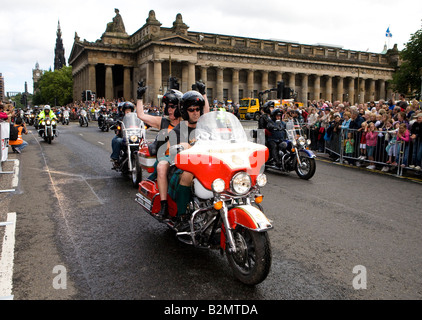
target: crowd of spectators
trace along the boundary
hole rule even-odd
[[[306,128],[312,143],[312,149],[321,152],[328,152],[334,161],[343,158],[346,163],[359,166],[365,165],[370,169],[380,169],[384,171],[392,170],[396,166],[413,169],[417,171],[421,170],[422,144],[422,110],[421,103],[414,99],[410,102],[406,101],[404,95],[400,95],[399,100],[395,100],[394,93],[391,99],[352,105],[347,102],[335,101],[308,101],[308,106],[282,105],[281,109],[284,114],[283,119],[290,117],[297,117]]]

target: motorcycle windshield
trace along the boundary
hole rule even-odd
[[[291,120],[287,122],[286,123],[286,130],[287,136],[289,140],[296,140],[300,137],[303,136],[302,130],[300,124]]]
[[[127,130],[132,130],[136,131],[142,129],[143,127],[143,121],[138,118],[136,113],[129,113],[124,116],[123,121],[124,129]]]
[[[217,145],[223,144],[242,143],[247,142],[247,136],[239,120],[231,113],[223,111],[215,111],[204,114],[200,117],[197,123],[195,133],[195,137],[198,144]]]

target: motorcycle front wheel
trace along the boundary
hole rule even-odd
[[[139,186],[139,184],[142,180],[142,170],[139,164],[138,156],[137,155],[133,155],[132,158],[132,171],[131,176],[132,184],[134,188],[138,188]]]
[[[227,245],[226,250],[227,258],[236,278],[245,284],[250,285],[256,285],[265,280],[270,270],[272,257],[271,250],[271,246],[267,232],[256,232],[238,225],[233,232],[233,235],[236,247],[236,252],[234,253],[229,252]]]
[[[295,166],[295,170],[299,178],[306,180],[312,178],[315,173],[316,169],[316,162],[314,158],[303,157],[299,157],[302,164],[301,166],[296,162]]]

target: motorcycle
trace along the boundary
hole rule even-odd
[[[301,125],[292,121],[288,121],[286,124],[286,129],[287,139],[282,142],[279,151],[279,156],[282,164],[279,166],[269,161],[266,164],[266,169],[271,169],[286,172],[295,171],[300,179],[308,180],[312,178],[316,170],[316,160],[315,162],[316,155],[308,148],[311,144],[310,139],[306,139],[306,135],[304,135]]]
[[[84,126],[88,127],[88,119],[86,115],[79,115],[79,123],[81,127]]]
[[[167,196],[169,214],[171,219],[160,219],[157,214],[160,209],[160,199],[156,181],[148,180],[141,181],[135,201],[150,215],[176,232],[176,236],[180,241],[198,248],[219,249],[221,254],[225,253],[235,277],[242,282],[249,285],[255,285],[265,280],[270,270],[272,257],[270,241],[267,231],[274,227],[264,214],[261,204],[263,198],[260,188],[266,184],[266,177],[263,172],[265,162],[269,156],[268,148],[263,145],[248,141],[246,134],[239,120],[230,112],[216,111],[202,115],[197,123],[195,134],[196,143],[190,148],[185,150],[179,145],[171,146],[170,157],[174,157],[174,167],[194,174],[192,196],[187,208],[187,214],[182,217],[177,217],[177,205],[170,195]],[[154,158],[149,155],[148,146],[140,148],[141,166],[150,173],[153,169]]]
[[[110,124],[112,121],[109,117],[109,115],[107,114],[100,114],[98,120],[98,124],[99,130],[100,128],[102,132],[108,132],[110,128]]]
[[[55,119],[51,119],[47,117],[40,122],[37,129],[39,134],[44,140],[46,142],[50,144],[51,144],[52,140],[54,140],[54,137],[58,137],[58,133],[56,129],[56,121]]]
[[[62,120],[62,124],[65,125],[69,125],[69,114],[67,113],[68,114],[63,114]]]
[[[118,130],[121,130],[123,139],[122,146],[120,151],[118,163],[119,163],[118,167],[114,167],[113,169],[125,175],[129,174],[134,188],[138,188],[139,183],[142,179],[142,170],[140,164],[138,150],[139,152],[140,146],[146,145],[145,134],[146,136],[144,122],[138,118],[136,113],[131,112],[125,115],[122,122],[116,125]]]

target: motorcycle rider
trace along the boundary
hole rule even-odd
[[[194,142],[194,132],[197,122],[201,115],[209,112],[209,103],[204,90],[200,93],[193,90],[185,93],[182,97],[180,108],[180,112],[184,121],[182,121],[170,132],[169,137],[170,145],[182,145],[184,149],[189,149]],[[192,173],[178,169],[177,169],[170,178],[168,194],[176,201],[177,207],[177,217],[181,217],[186,213],[186,209],[191,197],[191,186],[194,176]]]
[[[268,146],[271,153],[272,159],[275,163],[277,167],[281,167],[281,161],[279,151],[285,149],[285,143],[284,141],[286,137],[286,133],[285,131],[286,127],[286,123],[282,119],[283,112],[279,109],[275,109],[272,114],[272,118],[267,124],[267,128],[271,134],[268,137]]]
[[[179,108],[180,101],[183,95],[180,91],[171,88],[163,97],[163,102],[165,106],[164,111],[164,116],[161,117],[149,115],[144,113],[143,100],[143,96],[147,88],[143,86],[143,82],[139,82],[137,92],[137,103],[136,110],[138,118],[145,122],[149,126],[160,130],[154,142],[149,147],[150,155],[156,155],[161,146],[167,143],[168,137],[168,133],[176,126],[180,123],[181,119]],[[161,203],[161,207],[158,215],[162,220],[168,218],[168,208],[167,197],[168,181],[167,177],[170,167],[168,148],[163,156],[157,156],[157,160],[155,164],[156,169],[153,175],[150,179],[155,179],[152,177],[156,176],[157,182],[157,186],[159,191]]]
[[[264,104],[262,109],[263,113],[263,115],[259,118],[258,125],[258,129],[267,129],[267,124],[270,120],[271,122],[271,114],[274,109],[275,105],[274,106],[274,101],[269,101]],[[266,135],[267,137],[268,133],[266,130]]]
[[[98,126],[101,128],[103,124],[104,118],[105,115],[108,114],[107,109],[103,104],[102,106],[101,104],[99,113],[98,118]]]
[[[53,119],[57,120],[57,118],[54,112],[52,111],[50,106],[49,105],[45,105],[43,109],[38,115],[38,125],[41,124],[41,121],[45,120],[47,117],[51,119],[52,121]],[[43,133],[43,129],[40,129],[39,132],[39,134],[42,138]]]
[[[110,128],[114,128],[115,130],[116,135],[113,137],[112,142],[112,153],[110,157],[112,159],[109,161],[113,162],[113,168],[111,169],[115,169],[119,167],[119,161],[118,161],[121,148],[123,141],[122,132],[123,131],[118,129],[118,124],[121,123],[126,113],[134,112],[134,107],[133,103],[129,102],[125,102],[120,106],[120,110],[116,123]]]

